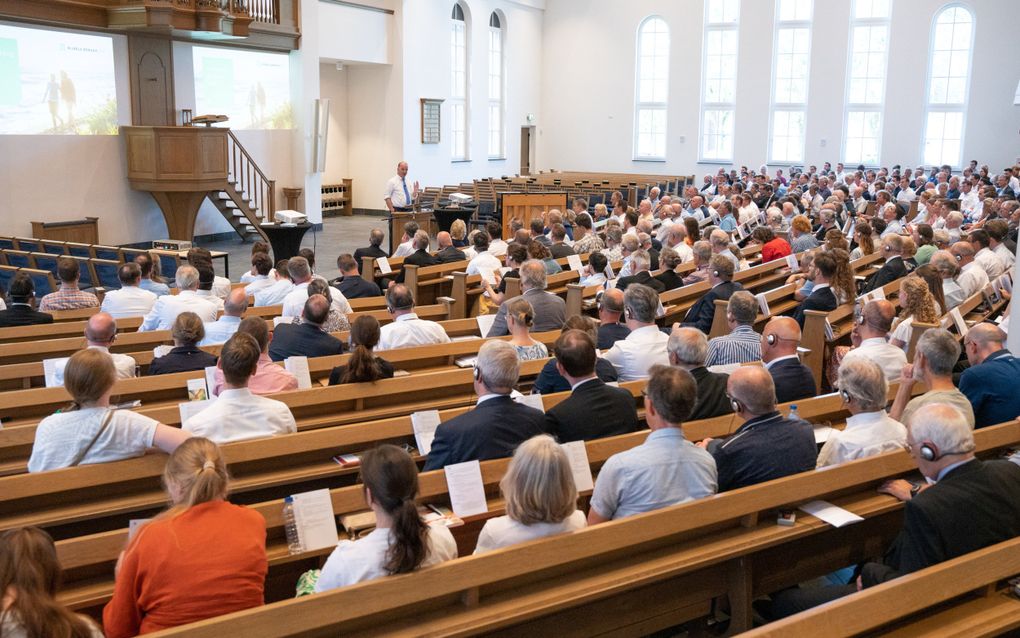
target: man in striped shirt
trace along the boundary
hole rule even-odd
[[[761,360],[760,335],[754,331],[753,326],[758,310],[758,303],[753,295],[746,291],[736,291],[728,301],[726,319],[731,332],[727,335],[710,339],[706,366],[727,365]]]

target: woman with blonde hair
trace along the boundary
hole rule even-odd
[[[912,274],[902,280],[899,291],[898,302],[902,310],[897,321],[893,326],[889,343],[905,350],[910,342],[913,321],[931,324],[937,323],[939,318],[935,306],[935,300],[926,281],[922,277]]]
[[[840,249],[845,251],[849,251],[849,243],[841,231],[837,228],[834,228],[827,231],[825,235],[825,246],[827,250]]]
[[[479,554],[540,538],[581,529],[587,525],[584,513],[576,508],[577,492],[567,456],[550,435],[538,435],[520,444],[515,451],[506,473],[499,484],[506,503],[506,515],[488,520],[480,533],[474,554]]]
[[[35,527],[10,529],[0,534],[0,636],[7,638],[102,638],[103,632],[88,618],[68,611],[56,599],[61,577],[61,569],[53,540],[47,532]]]
[[[162,478],[171,507],[140,529],[117,561],[115,590],[102,615],[107,638],[121,638],[183,625],[209,618],[262,605],[267,568],[265,519],[252,509],[227,502],[229,477],[224,459],[216,443],[196,436],[181,444],[168,461]]]
[[[872,226],[866,222],[861,222],[856,225],[854,236],[857,246],[850,252],[850,257],[852,261],[871,254],[875,252],[874,233]]]
[[[834,248],[830,251],[836,262],[836,271],[830,283],[838,304],[845,304],[850,302],[856,298],[857,294],[856,282],[850,262],[849,254],[845,248]]]
[[[609,216],[608,209],[606,205],[602,203],[597,203],[594,208],[595,220],[596,221],[604,219]]]
[[[450,234],[453,241],[453,246],[459,248],[467,247],[468,243],[466,238],[467,234],[467,228],[465,222],[461,219],[455,219],[452,223],[450,229]]]
[[[65,367],[64,386],[73,399],[70,406],[43,419],[38,425],[28,467],[28,472],[37,472],[89,464],[105,463],[144,455],[147,449],[155,447],[170,454],[188,438],[189,434],[177,428],[167,426],[139,413],[128,410],[117,410],[111,407],[111,396],[117,377],[115,366],[109,355],[97,349],[86,349],[73,354]]]
[[[509,302],[506,313],[507,327],[511,337],[510,342],[514,347],[520,361],[548,358],[548,349],[544,344],[533,339],[530,335],[530,330],[534,324],[534,310],[531,304],[521,296]]]

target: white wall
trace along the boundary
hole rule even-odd
[[[649,0],[547,0],[543,33],[542,117],[539,121],[538,166],[544,168],[660,173],[707,173],[717,166],[698,163],[703,1],[687,0],[666,3]],[[963,161],[973,158],[998,168],[1016,159],[1020,110],[1011,104],[1020,71],[1020,44],[1010,20],[1004,19],[1017,6],[1010,0],[965,0],[976,14],[975,44]],[[881,162],[915,164],[920,160],[929,41],[934,14],[946,3],[942,0],[894,0]],[[839,161],[843,134],[843,116],[850,10],[850,1],[816,0],[809,88],[805,162]],[[770,102],[774,3],[770,0],[742,0],[739,45],[734,163],[757,166],[766,160]],[[671,28],[671,61],[668,121],[667,163],[632,161],[636,29],[643,18],[653,13],[665,17]]]
[[[320,67],[320,89],[321,97],[330,100],[329,124],[326,154],[326,169],[323,175],[323,183],[338,183],[344,178],[348,178],[349,156],[348,89],[347,85],[348,69],[337,70],[334,63],[322,63]]]

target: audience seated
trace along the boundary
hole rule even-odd
[[[360,315],[355,320],[351,328],[350,338],[352,350],[350,359],[347,364],[334,367],[329,376],[329,385],[370,382],[394,377],[394,367],[387,361],[373,355],[373,350],[379,343],[381,334],[379,321],[370,315]]]
[[[193,247],[188,250],[187,255],[188,264],[196,268],[201,272],[203,266],[210,270],[214,270],[213,268],[211,252],[205,248],[197,247]],[[228,278],[216,276],[213,271],[213,276],[211,288],[211,295],[224,301],[231,289],[231,283]]]
[[[451,340],[441,325],[437,322],[420,319],[414,311],[415,301],[412,293],[404,284],[393,284],[386,293],[387,309],[393,320],[381,328],[378,350],[388,350],[415,346],[447,343]]]
[[[223,344],[236,332],[244,314],[248,307],[248,298],[244,288],[234,288],[228,295],[223,308],[223,313],[216,321],[204,323],[205,337],[199,342],[199,346],[216,345]]]
[[[78,260],[72,257],[61,257],[58,261],[57,275],[60,282],[60,288],[56,291],[43,296],[39,303],[39,311],[46,312],[95,307],[99,306],[98,298],[92,293],[79,290],[80,268]]]
[[[480,269],[488,269],[494,271],[498,271],[502,265],[498,257],[489,251],[489,235],[484,231],[479,231],[473,235],[472,244],[476,255],[469,261],[466,271],[468,275],[476,275],[481,273]]]
[[[707,449],[714,458],[718,469],[719,491],[727,491],[814,469],[816,464],[817,449],[811,424],[801,420],[784,418],[776,409],[776,389],[771,375],[763,367],[745,366],[736,370],[728,377],[727,390],[734,412],[743,422],[732,435],[723,440],[709,438],[699,442],[698,446]]]
[[[415,251],[404,257],[403,265],[414,265],[420,267],[425,267],[435,265],[439,263],[438,259],[429,253],[430,239],[427,233],[423,230],[419,230],[412,236],[412,243]],[[396,275],[394,280],[390,281],[390,286],[397,284],[404,283],[406,272],[402,268]],[[498,260],[495,261],[498,269]]]
[[[999,327],[989,323],[982,323],[972,327],[964,338],[964,347],[970,366],[960,377],[959,389],[968,399],[973,407],[974,415],[974,426],[979,428],[1011,420],[1020,415],[1020,394],[1013,385],[1020,376],[1020,361],[1005,347],[1006,335]]]
[[[240,276],[239,282],[249,285],[257,281],[261,282],[268,281],[272,265],[272,260],[270,254],[270,246],[265,241],[257,240],[252,243],[251,250],[251,268]],[[268,268],[264,272],[260,272],[258,264],[269,264]],[[260,258],[257,260],[256,255],[263,255],[264,259]]]
[[[943,293],[946,304],[944,311],[958,306],[966,300],[965,292],[956,280],[961,271],[954,256],[949,251],[939,250],[933,253],[928,264],[933,267],[942,279]]]
[[[324,323],[328,320],[331,307],[329,301],[322,295],[311,295],[305,302],[301,317],[302,321],[298,324],[282,323],[274,328],[272,341],[269,346],[269,355],[273,361],[282,361],[291,356],[306,356],[310,358],[340,354],[343,352],[343,342],[323,330]]]
[[[561,329],[565,318],[565,301],[560,297],[545,290],[547,283],[546,269],[542,262],[534,259],[529,259],[520,266],[520,281],[522,293],[519,297],[529,301],[534,311],[534,330],[541,332]],[[503,336],[509,334],[506,317],[509,304],[517,298],[511,298],[501,303],[492,326],[487,333],[486,337]]]
[[[667,345],[670,365],[689,371],[697,384],[697,398],[688,420],[699,420],[732,413],[732,409],[726,395],[728,375],[709,371],[705,365],[710,345],[703,332],[694,328],[685,328],[675,325],[670,335]]]
[[[364,257],[370,257],[374,259],[382,257],[387,257],[388,255],[381,247],[385,237],[385,233],[380,229],[371,229],[369,237],[369,246],[356,249],[354,252],[353,257],[357,265],[359,272],[362,266]]]
[[[716,254],[711,259],[708,280],[711,286],[710,290],[698,299],[688,311],[682,322],[684,326],[697,328],[706,334],[710,333],[715,311],[715,300],[728,300],[734,291],[743,290],[743,286],[739,283],[731,282],[735,268],[732,260],[724,255]],[[727,250],[725,254],[730,254]]]
[[[605,359],[612,363],[619,373],[621,381],[630,381],[647,377],[652,366],[657,364],[668,365],[668,357],[666,346],[669,337],[659,329],[655,322],[655,317],[659,302],[658,296],[653,289],[640,284],[636,284],[629,287],[624,293],[624,311],[627,327],[630,331],[626,338],[617,341],[604,355]]]
[[[157,299],[157,295],[140,287],[141,277],[141,269],[135,262],[128,262],[118,267],[118,278],[122,285],[119,289],[110,290],[105,293],[100,309],[115,318],[138,317],[143,317],[151,310]]]
[[[597,376],[597,365],[600,360],[597,356],[594,340],[588,332],[569,328],[561,334],[554,345],[555,367],[569,385],[570,396],[546,412],[546,431],[562,442],[594,439],[637,431],[639,427],[633,398],[630,392],[621,388],[610,386]]]
[[[197,269],[191,266],[182,266],[177,270],[176,278],[179,291],[177,295],[166,295],[159,297],[139,328],[139,332],[154,330],[168,330],[173,326],[179,314],[186,311],[196,314],[201,321],[212,322],[217,319],[217,308],[215,304],[207,299],[202,299],[197,292],[199,284],[199,273]]]
[[[664,283],[656,278],[652,277],[649,271],[650,263],[649,254],[645,251],[640,249],[633,252],[630,256],[630,275],[619,277],[616,287],[622,290],[626,290],[630,285],[637,284],[645,285],[657,292],[663,292],[666,288]]]
[[[509,342],[498,340],[485,342],[479,350],[474,371],[474,390],[479,399],[474,409],[440,424],[437,429],[425,466],[425,470],[441,469],[447,465],[474,460],[485,460],[510,456],[517,445],[530,437],[544,432],[544,412],[516,402],[509,396],[519,378],[519,362],[515,348]]]
[[[294,288],[294,285],[290,278],[289,269],[289,259],[277,261],[275,268],[275,281],[271,284],[264,287],[254,292],[254,305],[257,307],[282,304],[284,300]]]
[[[937,323],[939,319],[935,301],[927,282],[916,274],[912,274],[901,281],[898,297],[898,303],[902,309],[897,321],[894,325],[889,344],[905,349],[909,346],[914,321],[930,324]]]
[[[981,291],[989,284],[989,278],[987,272],[975,259],[975,250],[969,241],[959,241],[951,245],[950,252],[955,258],[960,268],[956,281],[963,290],[964,298],[968,298]]]
[[[758,226],[752,233],[752,238],[762,246],[761,253],[761,263],[766,263],[778,259],[782,259],[794,253],[789,243],[781,237],[776,236],[772,229],[767,226]]]
[[[553,259],[560,259],[576,253],[573,247],[566,243],[567,238],[567,231],[565,227],[562,223],[555,223],[551,225],[549,236],[552,243],[549,249],[552,255]]]
[[[417,466],[407,453],[394,445],[384,444],[360,454],[360,475],[364,488],[365,500],[375,515],[376,525],[373,531],[355,541],[344,540],[339,543],[327,560],[315,583],[314,592],[322,592],[389,575],[409,573],[421,568],[437,564],[457,557],[457,545],[449,529],[442,524],[428,525],[421,519],[415,499],[419,491]]]
[[[490,303],[497,306],[503,303],[506,299],[506,293],[507,279],[511,278],[520,279],[520,267],[527,259],[527,248],[515,243],[507,246],[505,252],[505,259],[506,265],[510,270],[501,276],[498,271],[493,273],[497,281],[496,288],[485,279],[481,280],[482,288]]]
[[[620,322],[624,312],[624,292],[619,289],[609,289],[598,296],[598,312],[599,322],[597,344],[598,350],[605,350],[610,348],[618,341],[626,338],[632,332],[628,326]]]
[[[141,253],[136,256],[134,261],[139,267],[141,271],[141,279],[139,285],[142,289],[154,293],[157,297],[170,294],[170,289],[168,285],[163,282],[158,273],[158,261],[154,260],[149,253]]]
[[[677,251],[673,248],[665,245],[659,256],[659,260],[663,271],[654,277],[661,283],[664,291],[672,290],[681,287],[683,283],[682,277],[674,270],[678,267],[685,261]],[[680,245],[685,247],[689,251],[691,250],[681,240]],[[676,229],[682,231],[682,227],[675,226]]]
[[[817,467],[823,467],[838,464],[886,452],[905,448],[906,438],[906,428],[898,421],[886,414],[885,409],[887,403],[888,383],[880,366],[870,360],[858,358],[842,364],[839,370],[839,384],[841,397],[850,414],[844,429],[831,431],[818,456]]]
[[[929,329],[922,334],[917,343],[912,364],[904,365],[898,381],[899,385],[896,397],[890,411],[890,417],[909,427],[915,412],[923,406],[933,403],[946,403],[958,408],[972,428],[975,423],[974,411],[969,399],[953,385],[952,374],[961,352],[960,344],[952,334],[943,329]],[[914,384],[918,381],[922,381],[928,391],[911,399]]]
[[[194,435],[207,438],[219,444],[296,432],[296,424],[289,408],[285,403],[254,394],[248,388],[249,379],[257,372],[261,353],[258,342],[251,335],[240,333],[232,336],[221,349],[218,366],[223,373],[224,383],[217,396],[209,406],[182,422],[182,429]]]
[[[109,349],[116,339],[117,327],[115,320],[108,314],[100,311],[88,319],[84,333],[87,348],[103,352],[110,356],[114,363],[118,379],[133,378],[136,374],[137,363],[132,357],[118,353],[111,353]],[[68,359],[59,359],[54,362],[53,381],[59,385],[63,385],[64,373]]]
[[[249,276],[250,272],[242,275],[241,282],[247,284],[244,289],[246,295],[253,296],[258,292],[275,284],[277,280],[271,258],[267,253],[259,252],[254,252],[251,258],[252,267],[251,271],[253,275]],[[244,281],[247,276],[249,281]]]
[[[337,258],[337,265],[342,277],[331,282],[346,298],[350,299],[382,296],[382,291],[374,281],[368,281],[361,277],[358,263],[352,255],[344,253]]]
[[[323,278],[313,277],[306,290],[308,295],[322,295],[329,304],[329,310],[326,321],[322,324],[321,328],[324,332],[331,333],[340,332],[350,330],[350,324],[346,314],[337,309],[337,305],[333,303],[332,291],[337,289],[331,287]],[[302,316],[296,316],[292,318],[291,323],[298,324],[303,322]]]
[[[211,262],[208,263],[200,261],[195,267],[199,274],[199,285],[196,291],[197,296],[211,303],[215,306],[218,313],[223,311],[224,299],[217,295],[214,291],[214,286],[216,278],[215,272]]]
[[[260,353],[255,372],[249,379],[247,389],[254,394],[265,395],[298,389],[297,379],[291,373],[273,362],[268,353],[269,345],[272,337],[265,320],[259,317],[249,317],[242,320],[235,334],[247,334],[254,338],[260,349]],[[216,366],[213,395],[219,395],[225,384],[222,367]]]
[[[757,299],[748,291],[738,290],[731,295],[727,304],[726,317],[730,333],[726,335],[714,338],[708,341],[708,354],[704,366],[727,365],[757,361],[761,360],[761,337],[753,328],[757,317],[759,306]]]
[[[570,391],[572,385],[558,370],[557,362],[555,357],[547,362],[536,379],[531,390],[532,394],[547,394]],[[574,330],[580,330],[588,334],[594,344],[597,338],[597,327],[595,321],[589,317],[576,315],[567,319],[563,327],[563,331]],[[599,354],[596,349],[595,374],[602,382],[617,382],[619,377],[617,370],[613,365]]]
[[[183,312],[176,317],[171,333],[175,346],[166,354],[154,358],[150,364],[148,370],[148,375],[157,375],[199,370],[216,365],[217,357],[198,348],[198,344],[204,337],[204,326],[199,316],[192,312]]]
[[[520,360],[523,361],[548,358],[548,350],[544,344],[533,339],[530,335],[530,329],[534,324],[534,311],[528,301],[522,297],[518,297],[509,303],[506,315],[507,325],[511,336],[510,343],[514,346]]]
[[[814,397],[816,393],[816,385],[812,371],[800,361],[798,350],[801,338],[801,331],[796,321],[788,317],[773,317],[765,327],[761,337],[762,359],[774,382],[777,401],[781,403]]]
[[[903,239],[898,234],[892,233],[881,236],[881,251],[886,261],[879,270],[866,280],[860,292],[863,294],[882,287],[889,283],[906,276],[909,270],[902,257]]]
[[[598,475],[591,500],[588,522],[592,525],[650,511],[715,494],[718,488],[716,463],[710,455],[685,439],[682,427],[692,408],[696,394],[695,381],[689,373],[678,368],[656,365],[651,369],[645,392],[645,419],[651,431],[644,443],[628,450],[613,455],[606,461]]]
[[[35,298],[34,282],[27,273],[19,272],[14,275],[10,285],[9,292],[10,305],[5,309],[0,311],[0,327],[22,326],[53,323],[53,315],[34,310],[33,305]]]
[[[985,272],[990,280],[993,280],[1001,275],[1007,269],[1008,265],[1006,261],[993,252],[990,247],[991,241],[988,232],[981,228],[972,230],[969,234],[969,239],[972,246],[975,251],[974,259]]]
[[[907,364],[905,350],[889,343],[887,338],[892,326],[895,315],[895,306],[885,299],[866,303],[851,333],[851,342],[855,346],[844,355],[843,361],[856,358],[868,359],[880,364],[889,382],[898,379],[903,366]]]
[[[15,638],[41,638],[50,636],[68,638],[103,638],[103,633],[91,618],[69,612],[56,599],[62,573],[55,545],[51,536],[37,527],[23,527],[6,530],[0,536],[0,591],[4,592],[0,600],[0,636]]]
[[[506,515],[489,519],[480,532],[474,554],[480,554],[536,539],[573,531],[584,528],[587,524],[584,512],[576,508],[577,494],[569,460],[565,452],[549,435],[539,435],[519,444],[499,485],[505,501]]]
[[[169,458],[163,477],[171,508],[143,526],[129,542],[118,562],[114,592],[103,613],[103,623],[107,638],[126,638],[262,605],[267,570],[265,519],[254,510],[227,502],[229,478],[225,461],[218,447],[207,439],[196,437],[184,442]]]
[[[72,398],[71,406],[43,419],[38,426],[28,466],[28,472],[38,472],[74,466],[109,462],[143,455],[148,448],[156,447],[168,453],[173,452],[189,435],[176,428],[169,427],[139,413],[127,410],[116,410],[110,406],[110,399],[116,379],[116,372],[113,361],[107,354],[93,349],[87,349],[73,354],[67,364],[64,375],[64,386]]]
[[[404,257],[405,259],[413,254],[418,248],[415,244],[415,239],[419,229],[419,225],[413,221],[405,223],[402,236],[397,248],[393,253],[391,257],[396,258]],[[370,235],[370,241],[373,239]]]
[[[814,258],[806,276],[812,285],[810,293],[794,311],[793,316],[801,328],[803,328],[807,310],[829,312],[836,309],[839,303],[834,290],[830,285],[837,272],[837,261],[831,252],[819,251]]]
[[[283,300],[281,316],[286,317],[296,317],[300,315],[305,302],[309,296],[308,287],[313,278],[311,266],[305,257],[297,256],[290,259],[288,263],[288,270],[293,283],[293,287]],[[347,314],[352,312],[350,305],[340,291],[334,288],[330,288],[331,306],[342,314]]]
[[[711,263],[713,255],[711,244],[707,241],[700,240],[695,242],[692,246],[693,262],[695,269],[688,274],[683,280],[684,285],[689,285],[703,281],[708,281],[711,269]]]
[[[449,232],[445,231],[441,231],[436,235],[437,247],[437,251],[434,256],[437,262],[441,264],[464,261],[467,258],[463,252],[453,245],[453,240]],[[506,250],[506,243],[503,241],[503,252],[499,254],[505,254]]]

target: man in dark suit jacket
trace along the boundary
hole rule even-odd
[[[447,465],[476,460],[485,460],[511,456],[517,445],[533,436],[544,433],[544,414],[540,411],[516,402],[509,396],[519,377],[519,362],[515,348],[505,340],[487,341],[479,350],[475,371],[474,389],[479,398],[474,409],[441,424],[437,428],[424,470],[441,469]]]
[[[15,274],[10,286],[10,293],[11,304],[7,309],[0,311],[0,327],[22,326],[53,323],[52,315],[34,310],[33,306],[35,299],[34,285],[31,278],[28,274],[20,272]]]
[[[438,263],[437,259],[428,252],[430,241],[428,234],[424,231],[419,230],[415,234],[413,241],[413,245],[415,252],[404,258],[403,265],[414,265],[420,267],[424,267],[434,265]],[[405,270],[402,268],[395,278],[395,283],[403,283],[405,278]]]
[[[343,276],[332,284],[348,299],[381,296],[382,292],[378,285],[364,279],[360,276],[357,261],[349,254],[343,254],[338,257],[337,264]]]
[[[736,489],[815,469],[817,448],[811,423],[784,418],[776,409],[775,386],[767,370],[757,366],[742,366],[730,375],[727,386],[728,394],[733,400],[734,411],[744,422],[728,439],[706,439],[697,444],[707,449],[716,460],[718,472],[718,488],[720,492]]]
[[[830,282],[836,271],[836,261],[830,252],[819,252],[816,256],[807,276],[814,284],[811,294],[794,310],[793,317],[801,328],[803,328],[806,310],[814,310],[828,312],[836,309],[838,302],[830,286]]]
[[[715,300],[728,300],[732,293],[743,288],[739,283],[732,282],[734,266],[731,260],[720,254],[712,256],[709,273],[709,282],[712,288],[692,306],[682,321],[683,326],[697,328],[707,335],[710,332],[715,313]]]
[[[607,385],[596,376],[597,359],[594,340],[582,330],[567,330],[560,335],[554,346],[556,367],[572,388],[571,396],[546,412],[546,430],[563,443],[578,440],[588,440],[632,432],[639,428],[634,400],[630,392],[620,388]]]
[[[902,238],[895,234],[889,234],[881,238],[881,249],[887,260],[880,269],[868,279],[861,290],[861,294],[869,292],[907,275],[909,270],[902,257]]]
[[[630,284],[642,284],[647,286],[659,293],[665,291],[665,284],[650,275],[649,271],[650,261],[648,253],[643,250],[638,250],[631,254],[631,262],[633,274],[625,277],[620,277],[617,281],[617,288],[624,291]]]
[[[630,334],[630,329],[620,321],[624,311],[624,295],[622,290],[614,288],[605,291],[598,296],[598,311],[599,325],[597,333],[597,346],[599,350],[605,350],[611,348],[619,340],[625,339]]]
[[[973,433],[964,415],[954,406],[936,403],[923,406],[913,416],[907,440],[909,451],[921,472],[931,485],[914,485],[902,479],[888,481],[878,489],[905,502],[902,530],[888,549],[880,563],[867,563],[862,567],[860,584],[866,588],[1020,536],[1020,466],[1005,460],[983,461],[975,458]],[[784,617],[857,591],[857,583],[846,585],[787,590],[775,596],[768,616],[774,619]]]
[[[298,324],[283,323],[275,327],[269,349],[270,358],[274,361],[281,361],[291,356],[301,356],[314,357],[341,354],[343,350],[343,343],[331,335],[323,331],[321,327],[328,318],[330,305],[323,295],[311,295],[305,303],[302,314],[302,323]]]
[[[437,240],[438,250],[434,257],[438,263],[450,263],[467,260],[465,254],[453,245],[452,237],[449,232],[442,231],[437,234]]]
[[[353,256],[358,266],[359,271],[362,266],[364,257],[370,257],[374,259],[381,257],[388,257],[388,253],[380,247],[385,238],[384,232],[379,229],[373,229],[370,233],[370,246],[356,249]]]
[[[559,296],[546,292],[547,279],[544,263],[536,260],[527,260],[519,269],[521,285],[523,292],[520,296],[531,304],[534,311],[534,324],[532,331],[537,332],[561,329],[565,320],[565,301]],[[506,319],[507,308],[517,297],[505,300],[500,306],[493,324],[485,337],[503,336],[509,334]]]
[[[679,327],[672,331],[667,346],[670,364],[687,370],[697,383],[697,400],[687,421],[703,419],[732,413],[732,407],[726,395],[726,388],[729,375],[709,371],[705,366],[708,353],[708,341],[705,334],[694,328]]]
[[[801,338],[801,331],[796,321],[789,317],[775,317],[766,324],[762,334],[762,359],[774,382],[777,401],[781,403],[814,397],[817,393],[815,380],[810,368],[801,363],[797,351]]]
[[[549,248],[553,258],[556,259],[564,258],[572,254],[576,254],[573,248],[565,243],[567,233],[563,224],[558,223],[554,223],[550,229],[551,245]]]

